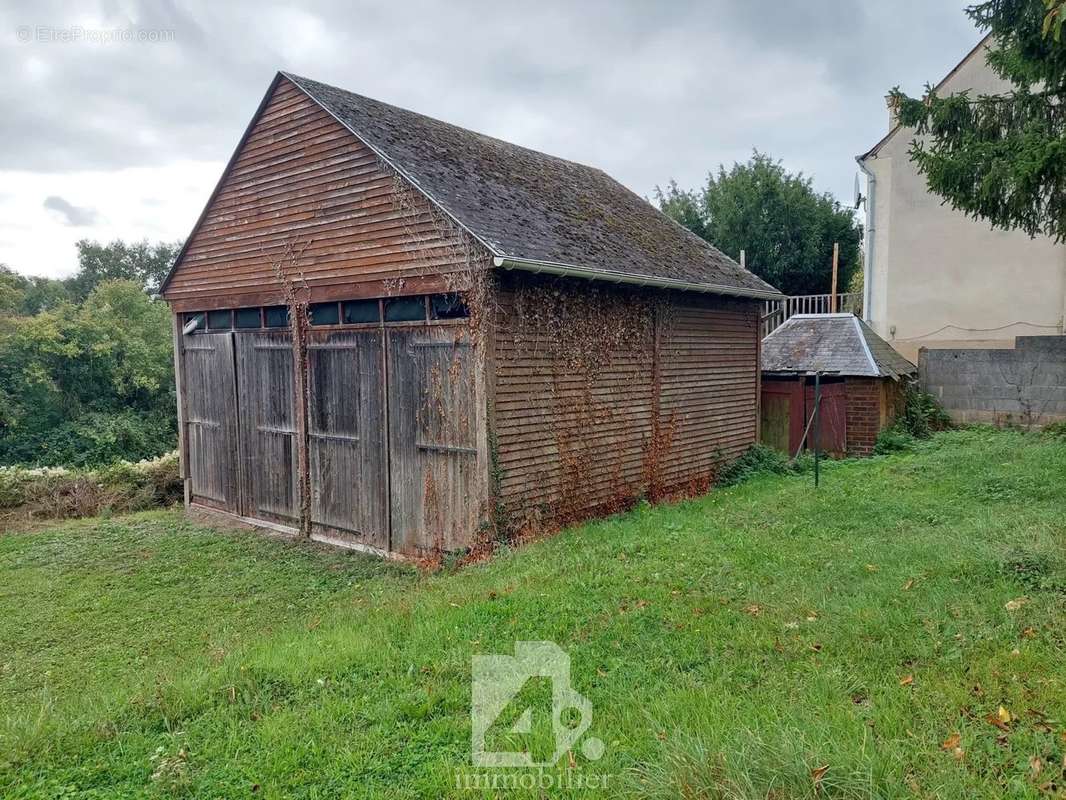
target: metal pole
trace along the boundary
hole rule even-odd
[[[814,409],[814,469],[815,483],[816,489],[819,485],[819,463],[820,441],[820,379],[821,371],[815,373],[815,386]]]

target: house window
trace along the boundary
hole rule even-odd
[[[209,330],[229,330],[232,326],[232,310],[216,310],[207,312],[207,326]]]
[[[260,308],[243,308],[235,310],[235,328],[257,328],[261,327]]]
[[[379,300],[361,300],[347,301],[343,303],[343,322],[347,324],[376,323],[380,321]]]
[[[311,324],[316,326],[323,325],[334,325],[339,324],[339,304],[335,302],[330,303],[322,303],[312,304],[309,308]]]
[[[264,323],[266,328],[280,328],[288,326],[288,310],[286,306],[271,306],[264,308]]]
[[[425,296],[394,298],[386,301],[385,308],[385,322],[393,322],[424,321],[426,317]]]
[[[435,294],[430,297],[430,308],[431,318],[437,320],[460,319],[469,317],[469,310],[461,296],[455,293]]]

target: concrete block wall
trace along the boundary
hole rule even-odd
[[[985,422],[1002,425],[1039,426],[1066,419],[1066,336],[1017,337],[1014,349],[921,349],[919,356],[920,386],[939,400],[955,422]]]

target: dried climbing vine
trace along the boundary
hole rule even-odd
[[[311,240],[300,243],[288,242],[281,256],[271,264],[272,270],[282,289],[284,301],[287,308],[289,329],[291,338],[294,370],[294,395],[297,435],[297,484],[299,509],[300,535],[310,537],[311,515],[311,495],[307,424],[308,371],[309,305],[310,290],[300,265],[301,259]]]

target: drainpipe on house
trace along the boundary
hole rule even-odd
[[[872,324],[872,294],[875,250],[875,227],[874,223],[875,213],[876,179],[872,172],[866,167],[862,156],[857,156],[856,161],[867,180],[866,217],[864,260],[864,279],[863,318],[868,324]]]
[[[1063,261],[1063,289],[1062,306],[1059,327],[1059,335],[1066,335],[1066,258]]]

